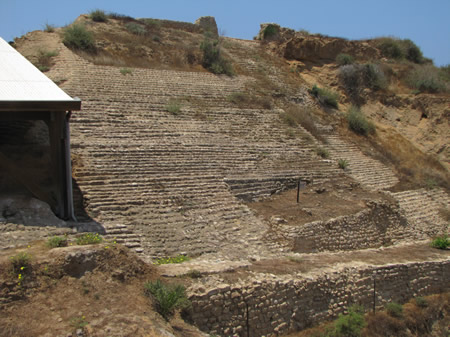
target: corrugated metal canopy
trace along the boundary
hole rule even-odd
[[[0,111],[44,111],[65,110],[63,111],[80,110],[81,102],[79,99],[73,99],[68,95],[17,51],[4,40],[0,37]]]

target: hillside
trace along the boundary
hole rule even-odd
[[[449,133],[450,99],[448,79],[421,54],[406,54],[404,59],[387,57],[383,39],[352,41],[284,29],[274,24],[262,25],[257,39],[250,41],[218,36],[215,22],[205,19],[196,24],[110,15],[104,23],[82,14],[70,27],[28,33],[15,41],[15,47],[71,96],[82,99],[82,110],[71,116],[71,146],[77,223],[61,223],[42,211],[48,225],[43,227],[37,216],[19,219],[20,204],[0,213],[0,247],[8,254],[32,241],[66,233],[94,231],[130,249],[147,263],[159,258],[186,255],[193,259],[180,265],[147,268],[135,273],[155,280],[160,275],[183,275],[195,269],[204,276],[185,283],[193,303],[192,322],[205,332],[221,335],[284,334],[336,316],[351,303],[359,301],[371,308],[364,291],[371,289],[370,273],[388,274],[380,286],[380,305],[394,299],[403,302],[414,296],[448,291],[448,250],[436,254],[423,241],[449,232]],[[78,25],[91,33],[92,44],[82,50],[68,43],[66,29]],[[367,118],[375,131],[364,135],[350,130],[347,119],[350,108]],[[326,286],[329,274],[340,291],[319,294],[316,308],[299,289],[308,289],[312,294]],[[424,71],[437,76],[437,87],[413,87],[409,78]],[[323,261],[323,270],[296,265],[293,260]],[[265,304],[270,312],[284,313],[270,324],[265,317]],[[206,62],[206,50],[221,56],[220,61]],[[291,313],[299,303],[311,307],[300,314]],[[390,286],[388,281],[396,272],[402,280]],[[105,335],[106,328],[97,333],[91,329],[89,335]],[[269,289],[282,289],[283,299]],[[440,277],[428,281],[429,270]],[[222,313],[216,306],[235,308]],[[245,293],[259,293],[250,301]],[[116,299],[106,305],[113,306],[124,299]],[[327,307],[329,298],[339,305]],[[256,315],[249,324],[249,310]],[[264,296],[274,302],[258,302]],[[341,54],[352,57],[343,63]],[[418,251],[424,254],[409,254],[404,251]],[[393,249],[378,260],[385,250]],[[227,296],[235,296],[229,304]]]

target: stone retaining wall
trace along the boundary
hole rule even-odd
[[[360,304],[367,310],[372,310],[374,302],[374,285],[376,297],[376,306],[380,307],[391,301],[404,302],[411,298],[449,291],[450,287],[450,261],[426,262],[381,266],[368,266],[357,268],[346,268],[340,271],[314,277],[294,276],[282,277],[265,274],[255,274],[248,279],[235,284],[220,284],[208,290],[200,286],[191,289],[192,319],[201,330],[221,336],[275,336],[289,332],[304,329],[318,322],[335,318],[353,304]]]
[[[407,221],[398,207],[383,201],[368,203],[369,208],[355,214],[339,217],[325,221],[317,221],[306,224],[300,227],[287,226],[282,224],[277,227],[278,234],[288,240],[291,249],[296,252],[303,253],[327,251],[336,251],[372,248],[376,248],[382,246],[388,246],[400,241],[407,239],[420,239],[425,238],[419,233],[415,233],[413,228]]]

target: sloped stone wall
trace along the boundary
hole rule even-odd
[[[279,277],[274,275],[256,274],[244,281],[234,284],[220,284],[213,288],[206,289],[201,286],[191,290],[192,319],[201,330],[221,336],[276,336],[280,334],[303,329],[315,323],[335,318],[353,304],[360,304],[367,310],[372,310],[374,303],[374,292],[376,307],[381,307],[390,301],[404,302],[411,298],[450,290],[450,260],[437,262],[426,262],[380,266],[369,266],[357,268],[347,268],[338,272],[324,274],[314,277],[294,276]]]
[[[301,227],[284,228],[285,232],[285,237],[292,239],[292,247],[293,251],[302,253],[307,252],[314,252],[376,248],[382,246],[388,246],[407,238],[416,238],[420,237],[419,233],[412,233],[413,228],[409,224],[406,219],[395,205],[382,201],[378,202],[370,202],[367,209],[352,215],[342,216],[325,221],[317,221],[306,224]]]

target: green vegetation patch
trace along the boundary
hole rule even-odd
[[[105,12],[105,11],[98,9],[97,9],[90,12],[89,16],[93,21],[98,22],[106,22],[108,21],[108,17]]]
[[[10,257],[11,270],[13,274],[17,275],[25,272],[23,271],[31,267],[31,262],[32,258],[30,253],[25,252],[22,252]]]
[[[47,240],[46,245],[49,248],[55,248],[62,247],[66,247],[68,244],[67,236],[62,237],[58,236],[53,236]]]
[[[77,238],[76,240],[76,244],[79,245],[99,244],[100,243],[104,240],[103,239],[98,233],[84,233],[84,234]]]
[[[179,101],[177,100],[170,100],[165,107],[168,112],[174,115],[178,115],[181,111],[181,107],[182,107]]]
[[[389,58],[398,60],[405,59],[415,63],[420,64],[427,62],[426,57],[425,59],[421,50],[414,42],[409,39],[401,39],[386,37],[384,38],[377,39],[377,46],[380,50],[383,56]]]
[[[320,88],[316,85],[315,84],[309,92],[314,96],[318,98],[319,102],[323,103],[322,104],[330,106],[334,108],[338,108],[338,103],[339,95],[335,92],[325,88]]]
[[[352,64],[354,63],[354,59],[353,56],[349,55],[350,54],[340,53],[342,54],[338,54],[336,58],[336,62],[337,64],[342,66],[343,65],[347,65]]]
[[[279,33],[279,26],[278,26],[274,24],[268,24],[264,29],[263,34],[263,38],[266,39],[272,39],[278,35]]]
[[[189,301],[187,298],[185,288],[183,285],[167,285],[163,284],[160,280],[153,282],[147,282],[145,285],[145,293],[153,298],[155,308],[167,321],[174,314],[175,309],[181,309],[185,308],[189,306]]]
[[[191,259],[187,256],[181,254],[174,257],[168,257],[157,259],[154,263],[155,265],[172,264],[177,264],[182,263],[186,261],[188,261]]]
[[[125,25],[126,29],[133,34],[140,36],[146,35],[147,33],[147,29],[142,25],[135,22],[130,22],[126,24]]]
[[[132,70],[129,68],[121,68],[120,71],[121,74],[124,75],[132,74]]]
[[[392,317],[398,318],[402,318],[403,316],[403,306],[400,304],[396,302],[391,302],[386,305],[386,312]]]
[[[338,167],[343,170],[347,169],[349,165],[348,161],[345,159],[339,159],[338,162]]]
[[[87,30],[84,25],[79,24],[75,24],[68,27],[64,30],[63,42],[68,48],[81,50],[91,52],[95,51],[95,45],[93,33]]]
[[[221,48],[220,41],[212,38],[207,34],[204,39],[200,45],[200,48],[203,53],[203,58],[202,63],[203,67],[207,69],[211,72],[215,74],[225,74],[229,76],[234,76],[234,71],[230,62],[223,57]]]
[[[58,54],[57,50],[51,51],[40,49],[37,56],[37,60],[34,64],[40,71],[45,72],[49,70],[53,64],[53,57],[57,56]]]
[[[441,70],[437,68],[432,65],[424,65],[422,66],[416,66],[407,78],[407,82],[409,86],[418,91],[421,92],[435,93],[448,91],[449,89],[448,79],[446,83],[445,76],[445,70]]]
[[[369,121],[358,107],[352,106],[349,110],[347,117],[348,124],[350,129],[356,133],[366,136],[371,133],[375,133],[375,127],[373,123]]]
[[[338,319],[334,322],[334,329],[329,332],[326,336],[329,337],[357,337],[361,336],[362,329],[366,326],[364,315],[364,311],[362,307],[357,306],[353,306],[348,309],[348,314],[344,315],[339,315]]]
[[[442,249],[448,249],[450,246],[450,239],[448,235],[446,233],[445,235],[439,236],[435,238],[431,241],[431,245],[433,248]]]
[[[328,150],[324,148],[320,147],[316,148],[316,154],[325,159],[329,158],[330,156],[330,154]]]

